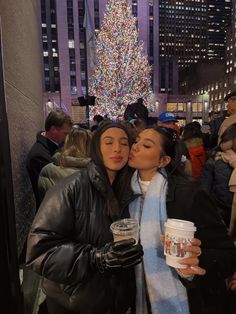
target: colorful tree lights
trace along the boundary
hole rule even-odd
[[[126,0],[109,0],[105,11],[103,23],[97,38],[96,47],[96,69],[90,83],[89,94],[96,97],[96,106],[91,108],[90,115],[93,116],[96,114],[107,115],[112,119],[116,119],[118,116],[123,115],[126,106],[130,103],[136,102],[138,98],[143,98],[145,102],[152,92],[150,87],[151,83],[151,79],[150,75],[151,67],[149,66],[147,57],[144,52],[143,44],[138,39],[138,32],[136,26],[136,19],[132,14],[131,10]]]

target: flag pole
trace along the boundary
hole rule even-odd
[[[89,88],[88,73],[88,68],[87,45],[87,36],[86,23],[83,24],[84,32],[84,38],[85,56],[85,80],[86,96],[85,94],[86,102],[86,115],[87,125],[89,128],[89,113],[88,96],[89,96],[88,92]],[[84,19],[88,18],[86,16],[87,12],[86,11],[86,7],[87,3],[85,2],[88,0],[84,0],[83,2],[84,8],[83,6],[84,12]]]

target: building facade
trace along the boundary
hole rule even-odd
[[[178,59],[178,63],[179,67],[188,67],[191,63],[196,63],[200,60],[205,58],[207,46],[206,41],[207,17],[207,0],[195,1],[188,0],[182,1],[164,0],[160,0],[160,57],[169,57],[176,56]]]
[[[169,67],[170,60],[176,60],[178,67],[177,71],[181,72],[192,64],[199,62],[199,60],[203,60],[206,56],[207,46],[207,1],[205,0],[196,1],[188,0],[183,1],[164,0],[160,0],[159,36],[160,46],[160,53],[161,67],[172,71],[172,67]],[[168,78],[171,74],[163,70],[160,74],[160,79],[161,85],[160,92],[177,93],[175,86],[178,85],[179,81],[168,80]],[[167,84],[164,86],[164,82]]]
[[[194,64],[210,60],[219,61],[224,60],[225,56],[226,38],[227,28],[231,20],[231,0],[190,0],[184,1],[160,0],[160,59],[162,63],[162,68],[168,68],[170,58],[176,57],[179,69],[179,79],[180,93],[190,92],[186,88],[186,79],[189,79],[189,68]],[[175,85],[179,82],[174,82],[168,81],[167,77],[171,75],[167,72],[160,72],[161,92],[175,93]],[[166,59],[167,66],[163,64],[163,58]],[[166,87],[163,86],[162,82],[166,82]],[[165,75],[164,80],[162,75]]]
[[[52,101],[62,106],[71,112],[71,105],[76,104],[79,96],[86,95],[88,82],[93,72],[91,65],[90,58],[87,52],[85,27],[84,23],[85,12],[92,34],[98,32],[102,22],[107,0],[68,0],[64,1],[58,0],[41,0],[42,34],[43,47],[44,81],[44,102]],[[137,17],[137,24],[139,32],[139,39],[144,42],[144,48],[149,57],[149,61],[152,66],[152,87],[155,94],[159,91],[159,35],[158,31],[159,1],[155,0],[128,0],[128,4],[131,6],[133,15]]]
[[[224,97],[229,93],[236,90],[236,1],[234,0],[229,4],[232,5],[231,22],[226,32],[225,58],[223,64],[223,66],[217,75],[211,76],[201,84],[194,88],[189,88],[189,90],[192,94],[199,95],[206,93],[210,94],[209,95],[210,103],[210,111],[218,113],[225,109]]]
[[[226,33],[227,29],[230,25],[231,21],[231,0],[208,0],[207,3],[207,60],[224,60],[225,56],[226,40]]]

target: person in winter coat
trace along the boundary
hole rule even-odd
[[[33,222],[28,238],[27,259],[27,265],[44,277],[43,289],[46,295],[49,314],[67,314],[71,313],[84,314],[125,314],[135,301],[135,284],[133,266],[141,262],[143,253],[141,245],[136,243],[133,239],[114,242],[110,227],[111,223],[121,218],[129,217],[128,206],[132,199],[128,194],[127,199],[123,197],[129,183],[126,165],[128,160],[130,145],[128,134],[121,125],[114,123],[104,123],[98,128],[93,136],[91,146],[91,161],[88,165],[71,176],[64,179],[48,191]]]
[[[203,137],[203,135],[201,131],[201,126],[197,121],[189,123],[184,127],[183,132],[181,138],[184,142],[188,150],[191,161],[192,167],[192,176],[195,178],[199,178],[201,172],[206,160],[206,154],[204,146]]]
[[[146,106],[145,107],[144,102],[142,98],[138,98],[137,102],[130,104],[126,107],[126,109],[124,113],[124,119],[128,121],[132,120],[133,119],[140,119],[146,122],[144,123],[147,123],[148,119],[148,110]]]
[[[56,110],[49,113],[45,121],[45,131],[39,132],[37,135],[36,141],[30,150],[27,156],[26,165],[29,176],[35,197],[36,203],[36,211],[40,204],[38,192],[38,180],[40,172],[44,166],[51,162],[52,162],[52,157],[64,142],[67,135],[69,133],[72,126],[72,122],[71,118],[67,114],[60,110]]]
[[[50,187],[54,185],[63,178],[72,174],[77,171],[81,168],[86,167],[90,160],[90,147],[92,135],[91,131],[80,128],[72,128],[70,132],[67,136],[63,147],[61,151],[56,153],[53,157],[53,162],[45,166],[41,171],[39,176],[38,185],[38,191],[40,198],[40,202],[44,198],[45,194]]]
[[[227,110],[221,114],[223,115],[219,117],[214,119],[210,122],[210,136],[208,142],[209,149],[210,148],[214,148],[218,145],[220,141],[220,137],[226,129],[227,127],[236,122],[236,91],[232,91],[232,92],[226,95],[224,99],[224,100],[227,104]]]
[[[202,172],[201,179],[201,183],[205,189],[211,193],[215,197],[217,204],[217,208],[228,229],[230,225],[232,209],[234,193],[233,175],[236,164],[236,123],[235,123],[227,128],[221,136],[221,141],[217,149],[213,151],[212,156],[208,159]]]
[[[171,112],[165,111],[160,114],[158,118],[157,125],[164,128],[172,139],[172,140],[175,145],[175,152],[174,157],[175,165],[182,168],[184,172],[188,175],[192,175],[192,166],[188,150],[185,144],[179,137],[177,130],[178,129],[177,122],[178,121],[174,114]]]
[[[137,265],[135,271],[137,284],[136,305],[136,314],[146,313],[155,314],[159,313],[204,314],[229,313],[229,294],[226,286],[225,279],[232,275],[236,268],[236,249],[227,234],[227,230],[215,210],[215,204],[208,194],[195,183],[191,183],[172,163],[174,152],[174,146],[163,129],[159,127],[152,127],[139,133],[136,143],[132,145],[129,161],[129,166],[136,169],[131,180],[131,189],[136,197],[129,206],[130,216],[140,221],[140,242],[143,247],[144,253],[142,265]],[[185,258],[180,262],[187,267],[183,269],[177,269],[167,266],[164,255],[162,242],[160,238],[164,231],[164,223],[168,218],[179,219],[193,221],[197,229],[195,237],[201,241],[201,249],[193,239],[191,246],[185,246],[184,252],[190,252],[190,257]],[[195,276],[205,274],[206,269],[206,276]]]

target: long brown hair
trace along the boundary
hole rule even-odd
[[[91,131],[80,128],[72,128],[69,134],[67,135],[63,149],[62,149],[59,161],[60,166],[64,166],[66,157],[68,156],[80,158],[89,158],[90,156],[90,151],[92,135]]]

